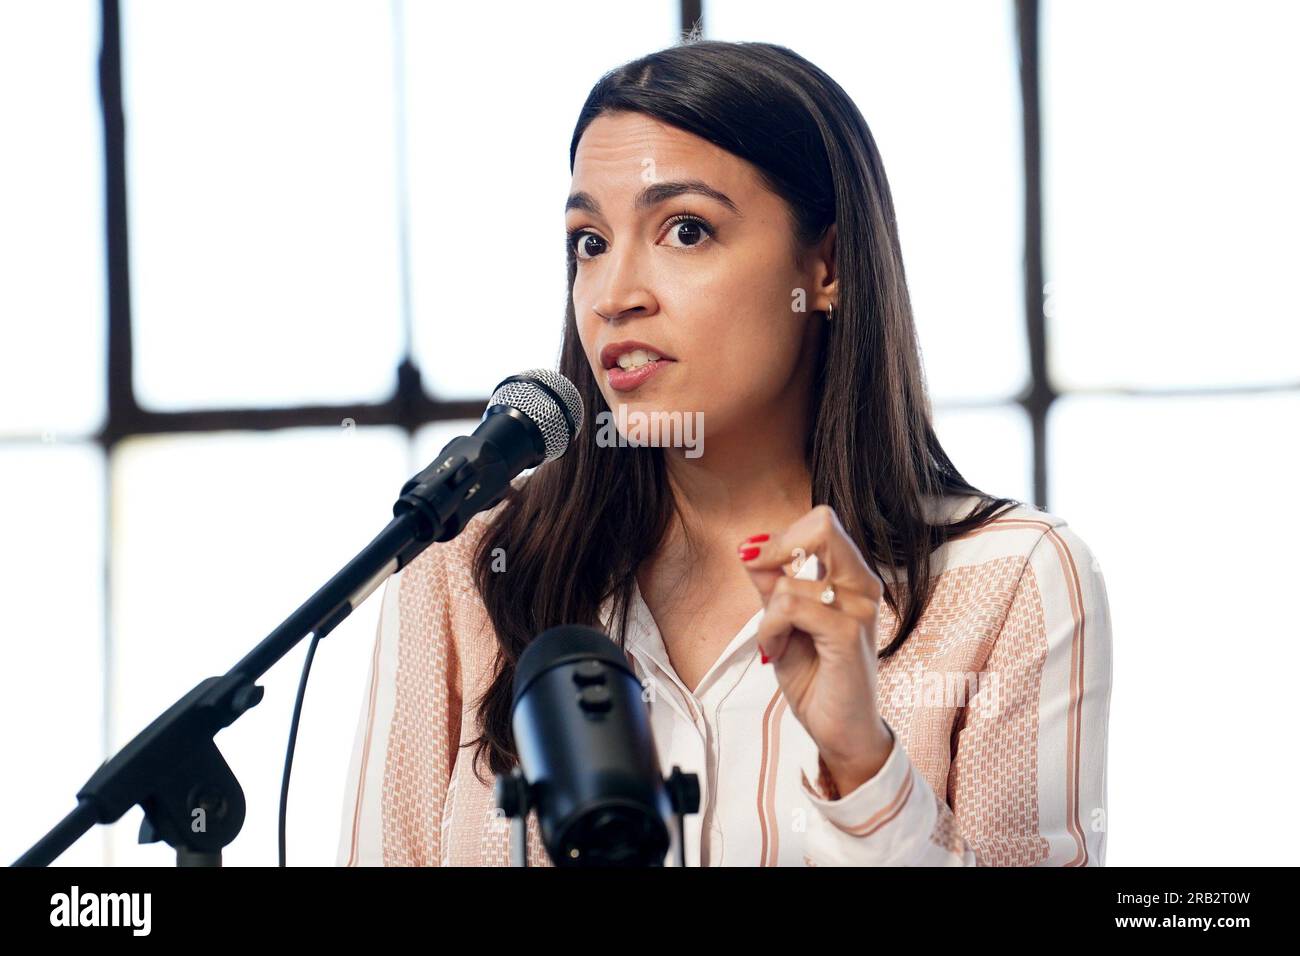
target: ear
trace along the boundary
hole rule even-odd
[[[814,262],[814,279],[813,288],[816,289],[814,311],[827,311],[828,307],[839,302],[838,285],[838,277],[836,267],[836,253],[837,223],[832,223],[827,229],[825,234],[818,246],[816,258]]]

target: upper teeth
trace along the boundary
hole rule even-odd
[[[619,356],[617,362],[619,367],[626,370],[639,367],[651,362],[659,360],[660,356],[654,352],[638,348]]]

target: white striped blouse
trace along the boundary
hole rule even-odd
[[[701,812],[686,816],[686,861],[690,866],[865,865],[1102,865],[1106,846],[1106,749],[1111,677],[1111,624],[1104,578],[1088,546],[1060,517],[1023,505],[934,552],[935,593],[905,646],[879,665],[879,707],[894,736],[894,749],[878,773],[849,794],[836,794],[820,776],[817,747],[789,709],[771,667],[760,666],[755,636],[762,610],[741,628],[692,693],[676,675],[654,621],[639,593],[634,598],[624,650],[644,685],[661,766],[698,774]],[[459,748],[479,736],[474,703],[490,679],[496,640],[473,581],[469,560],[492,512],[476,517],[456,540],[432,546],[387,583],[347,783],[338,854],[339,865],[508,865],[511,829],[494,804],[491,773],[471,769],[472,747]],[[882,601],[875,635],[882,650],[897,633],[898,619]],[[549,865],[534,818],[529,818],[528,865]],[[975,498],[944,500],[944,514],[965,513]],[[810,557],[797,576],[816,577],[816,557]],[[881,578],[899,582],[899,572],[883,568]]]

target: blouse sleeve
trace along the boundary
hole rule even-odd
[[[446,566],[446,545],[434,544],[386,582],[362,708],[358,721],[346,783],[337,864],[341,866],[437,866],[440,862],[442,843],[442,816],[460,733],[461,697],[459,667],[452,625]]]
[[[819,816],[808,829],[808,863],[815,865],[1064,866],[1104,865],[1106,828],[1106,754],[1111,675],[1111,619],[1103,575],[1087,544],[1063,523],[1046,531],[1030,552],[977,685],[955,725],[946,800],[936,795],[897,739],[881,771],[846,796],[837,795],[823,764],[802,769],[802,787]]]

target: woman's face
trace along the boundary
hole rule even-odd
[[[713,438],[786,420],[780,408],[802,400],[821,322],[814,314],[833,296],[833,229],[818,251],[831,257],[807,254],[796,264],[792,222],[783,200],[764,186],[752,165],[694,135],[633,112],[601,115],[586,128],[577,148],[566,221],[576,262],[573,299],[579,334],[588,362],[623,436],[638,443],[684,445],[682,434],[655,439],[644,430],[654,412],[679,412],[690,417]]]

